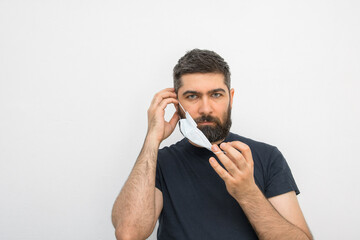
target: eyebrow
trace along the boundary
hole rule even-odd
[[[214,89],[207,92],[209,94],[217,92],[222,92],[226,93],[226,91],[222,88],[216,88],[218,89]],[[187,95],[188,94],[199,94],[199,93],[198,91],[188,90],[189,91],[185,91],[183,94],[183,96]]]
[[[222,88],[216,88],[218,89],[214,89],[207,92],[210,93],[221,92],[226,93],[226,91]]]

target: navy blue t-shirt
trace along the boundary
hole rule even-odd
[[[209,162],[209,158],[216,155],[206,149],[193,146],[186,138],[175,144],[159,150],[156,173],[156,187],[163,192],[163,208],[159,218],[159,225],[157,236],[159,240],[168,240],[172,239],[181,240],[201,239],[212,240],[224,239],[228,240],[251,239],[258,239],[253,229],[237,201],[228,193],[224,182],[213,169]],[[292,191],[299,192],[289,167],[280,151],[275,147],[230,133],[224,142],[240,141],[248,145],[251,150],[254,162],[254,176],[256,184],[263,193],[268,198]]]

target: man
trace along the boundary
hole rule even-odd
[[[158,239],[278,239],[313,239],[299,206],[296,196],[299,192],[285,159],[277,148],[267,144],[254,141],[229,132],[231,124],[231,111],[233,102],[234,90],[230,88],[230,72],[227,63],[213,51],[194,49],[181,58],[174,69],[174,88],[164,89],[155,95],[148,110],[148,130],[143,147],[131,173],[114,204],[112,217],[117,239],[146,239],[151,234],[159,218]],[[212,144],[211,151],[185,138],[172,146],[158,150],[160,143],[173,132],[180,117],[184,119],[184,113],[179,106],[179,102],[195,121],[198,127]],[[164,121],[164,110],[168,104],[174,104],[178,109],[169,122]]]

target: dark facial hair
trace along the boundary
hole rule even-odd
[[[204,122],[212,122],[216,125],[212,126],[208,125],[203,126],[199,126],[197,127],[201,130],[211,143],[212,143],[225,139],[229,132],[232,124],[231,117],[231,110],[230,103],[227,110],[228,111],[224,113],[223,118],[224,122],[222,124],[219,118],[211,116],[212,115],[203,115],[198,118],[194,119],[195,122],[199,124],[199,123]],[[180,111],[178,111],[181,118],[185,118],[184,114]]]

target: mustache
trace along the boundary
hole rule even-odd
[[[204,115],[200,117],[193,120],[197,123],[208,122],[214,122],[220,125],[221,124],[219,119],[210,115]]]

